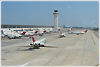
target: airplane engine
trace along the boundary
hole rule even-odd
[[[8,36],[9,39],[14,39],[14,36]]]
[[[33,45],[31,42],[29,45]]]

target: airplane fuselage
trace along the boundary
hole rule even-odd
[[[62,37],[65,37],[65,33],[63,33],[58,36]]]
[[[44,37],[43,39],[30,43],[30,45],[36,46],[36,45],[40,46],[41,45],[45,45],[46,41],[46,39]]]
[[[83,34],[87,32],[85,32],[70,32],[67,34]]]

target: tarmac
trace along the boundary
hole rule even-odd
[[[36,40],[42,39],[43,38],[47,38],[45,47],[37,47],[39,46],[33,47],[29,46],[28,44],[32,42],[30,38],[29,40],[29,37],[23,37],[20,39],[10,39],[12,40],[6,39],[2,39],[1,42],[1,65],[4,66],[94,66],[99,64],[99,37],[94,34],[94,31],[88,30],[88,32],[84,34],[78,34],[80,35],[74,34],[68,34],[68,32],[64,32],[66,33],[66,37],[61,37],[60,39],[59,34],[59,33],[44,34],[42,37],[38,36],[35,36]],[[82,29],[81,31],[83,31]]]

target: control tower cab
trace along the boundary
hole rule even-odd
[[[55,12],[53,13],[54,17],[54,30],[57,30],[58,28],[58,16],[59,14],[57,9],[53,11]]]

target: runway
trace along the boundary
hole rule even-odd
[[[95,35],[93,31],[89,30],[88,31],[88,32],[84,34],[78,34],[80,35],[72,34],[68,34],[68,32],[66,32],[66,37],[59,38],[58,35],[60,34],[58,33],[45,34],[45,35],[41,37],[37,36],[35,36],[36,38],[36,40],[43,39],[41,38],[46,38],[47,40],[45,47],[32,47],[27,45],[32,42],[28,37],[24,37],[21,39],[4,40],[1,40],[1,65],[4,66],[96,66],[94,65],[99,64],[99,40],[97,36]]]

